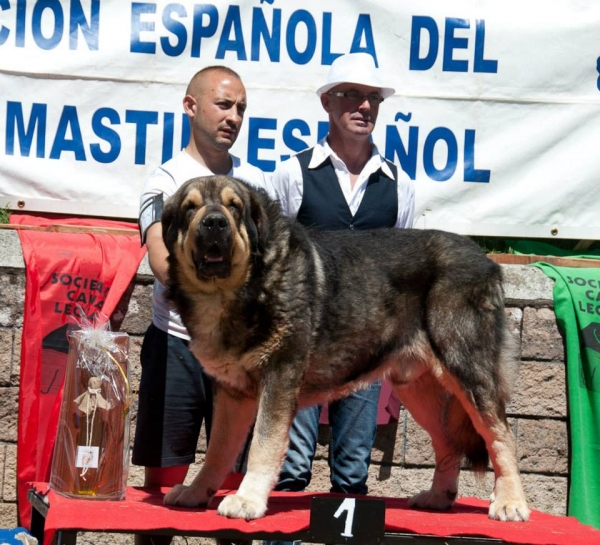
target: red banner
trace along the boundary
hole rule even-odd
[[[27,496],[27,483],[34,481],[48,481],[49,477],[60,408],[68,348],[67,328],[85,317],[90,318],[97,312],[110,316],[135,275],[146,250],[141,245],[137,228],[131,223],[83,218],[53,218],[12,214],[10,223],[36,227],[19,229],[19,233],[26,267],[25,309],[22,339],[18,436],[17,481],[20,524],[29,527],[31,511]],[[78,226],[91,228],[76,233]]]

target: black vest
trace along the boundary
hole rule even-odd
[[[369,177],[365,193],[356,214],[352,215],[336,176],[335,170],[329,158],[315,169],[308,169],[314,147],[296,155],[302,171],[303,181],[303,196],[296,220],[304,225],[321,230],[366,229],[392,227],[396,225],[398,212],[397,167],[388,162],[394,176],[393,181],[379,169]]]

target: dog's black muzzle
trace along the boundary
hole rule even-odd
[[[229,276],[231,271],[231,259],[233,235],[231,226],[227,217],[220,211],[207,212],[198,225],[196,236],[196,250],[193,255],[198,278],[225,278]]]

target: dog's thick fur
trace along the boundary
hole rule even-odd
[[[216,383],[213,430],[204,465],[190,487],[178,485],[165,496],[166,504],[185,506],[206,505],[231,470],[252,425],[256,420],[246,473],[237,494],[225,497],[217,511],[227,517],[251,519],[263,516],[287,448],[290,423],[299,407],[334,400],[381,377],[390,381],[405,407],[431,436],[437,460],[431,488],[410,498],[414,508],[449,509],[456,498],[461,459],[465,456],[482,470],[490,458],[496,475],[488,516],[500,520],[528,520],[529,514],[518,471],[514,440],[504,412],[515,370],[515,355],[505,321],[500,269],[467,238],[439,231],[385,229],[359,232],[314,232],[284,217],[266,193],[226,176],[191,179],[168,201],[162,219],[163,235],[169,254],[169,292],[191,336],[190,348]]]

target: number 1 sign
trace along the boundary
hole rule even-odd
[[[323,498],[315,497],[311,503],[310,526],[309,534],[313,543],[329,543],[359,545],[377,545],[383,542],[385,523],[385,501],[373,499],[341,498]]]

